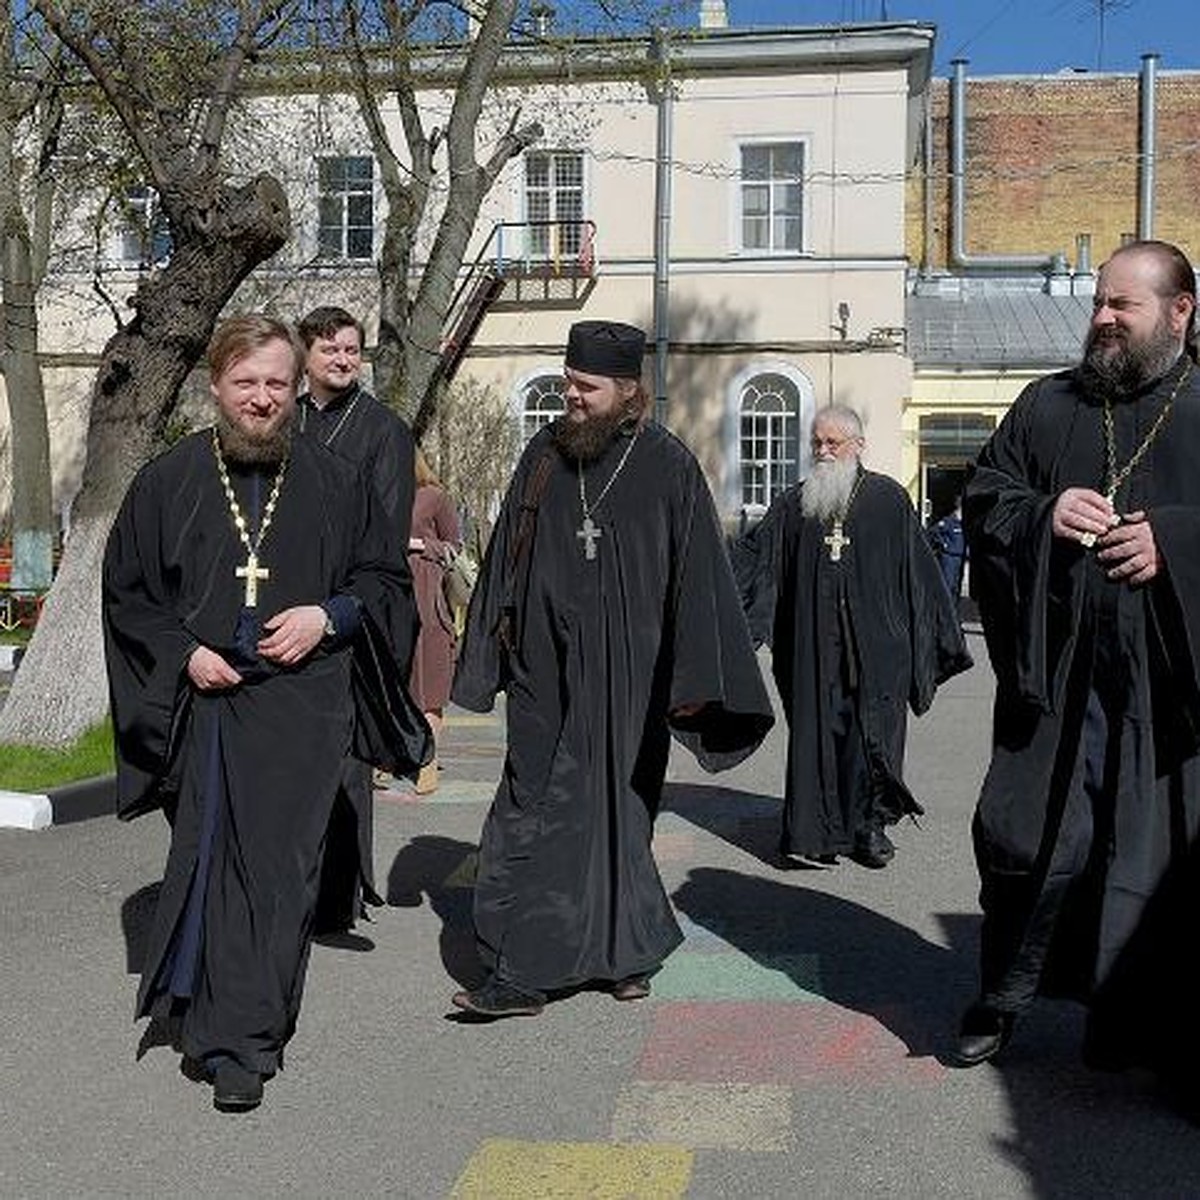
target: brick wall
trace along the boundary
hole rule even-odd
[[[970,78],[966,86],[966,251],[975,254],[1064,252],[1074,264],[1077,232],[1091,233],[1093,266],[1099,265],[1120,242],[1122,234],[1137,231],[1139,84],[1137,72],[1129,75]],[[1160,70],[1157,79],[1157,178],[1154,236],[1179,244],[1194,262],[1200,254],[1200,73],[1170,73]],[[929,266],[946,268],[949,248],[949,80],[938,77],[931,84],[933,217],[929,247]],[[923,166],[919,163],[909,180],[906,217],[908,253],[914,265],[924,262],[926,238]]]

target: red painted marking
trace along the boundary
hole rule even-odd
[[[826,1003],[724,1002],[662,1003],[653,1008],[653,1026],[636,1070],[636,1079],[647,1081],[719,1082],[801,1084],[834,1083],[930,1083],[942,1080],[947,1070],[932,1057],[913,1058],[902,1040],[874,1017]]]

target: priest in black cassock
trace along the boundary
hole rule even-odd
[[[362,323],[343,307],[323,305],[307,313],[296,326],[306,351],[305,372],[307,390],[298,400],[298,431],[358,467],[374,491],[380,512],[393,529],[401,559],[394,567],[407,581],[412,615],[394,649],[402,679],[408,679],[418,623],[407,550],[415,490],[413,437],[405,422],[363,387],[360,380],[364,331]],[[342,784],[334,807],[324,861],[317,913],[317,934],[330,944],[370,945],[359,940],[345,938],[368,905],[382,904],[373,882],[373,787],[371,766],[350,755],[347,759]]]
[[[117,750],[119,814],[127,819],[161,806],[173,825],[170,849],[143,966],[136,1014],[176,1019],[187,1068],[213,1080],[215,1104],[226,1111],[256,1107],[294,1029],[300,1005],[330,812],[350,747],[410,776],[432,751],[428,727],[405,691],[393,654],[411,612],[391,528],[361,474],[318,444],[294,436],[295,397],[304,353],[286,325],[264,317],[246,315],[220,325],[208,351],[217,425],[186,438],[138,472],[119,513],[107,546],[103,579],[104,626]]]
[[[1200,888],[1200,378],[1188,349],[1196,305],[1193,269],[1177,247],[1146,241],[1118,249],[1101,270],[1081,366],[1028,385],[984,448],[967,486],[963,511],[971,550],[972,578],[997,682],[992,755],[974,820],[975,853],[982,883],[981,994],[964,1019],[955,1058],[966,1067],[990,1059],[1005,1046],[1015,1021],[1039,992],[1082,1000],[1089,1007],[1084,1059],[1098,1067],[1146,1066],[1186,1080],[1195,1101],[1200,1038],[1195,1031],[1194,945]]]
[[[806,479],[778,496],[759,526],[732,548],[744,603],[761,630],[770,619],[773,669],[789,725],[781,851],[787,861],[811,868],[831,868],[843,853],[869,868],[885,868],[896,852],[885,827],[923,810],[902,779],[908,707],[919,716],[930,707],[938,684],[971,665],[957,614],[908,496],[896,481],[861,466],[865,441],[860,417],[847,406],[829,406],[817,412],[811,432],[812,468]]]
[[[457,704],[488,712],[500,690],[507,696],[507,759],[483,832],[474,903],[477,943],[488,974],[480,986],[454,995],[454,1005],[485,1018],[539,1013],[548,995],[588,986],[606,987],[620,1001],[648,996],[651,977],[682,938],[650,849],[672,734],[713,772],[734,765],[754,750],[772,724],[771,709],[735,591],[713,502],[699,465],[683,444],[647,417],[648,395],[640,380],[644,343],[642,331],[611,321],[584,321],[571,326],[565,362],[566,414],[531,439],[511,483],[471,603],[452,696]]]

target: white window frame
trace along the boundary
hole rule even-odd
[[[323,263],[371,263],[375,260],[379,214],[378,173],[375,158],[369,153],[322,153],[314,156],[316,195],[316,226],[315,230],[316,260]],[[324,163],[347,162],[353,160],[365,160],[371,164],[370,188],[337,190],[325,190],[322,180],[322,171]],[[349,198],[366,195],[371,199],[370,250],[365,254],[349,254],[350,229],[357,230],[367,228],[360,224],[350,225]],[[323,230],[334,228],[333,224],[322,220],[324,203],[326,199],[341,198],[340,241],[340,253],[325,253],[322,235]]]
[[[589,185],[588,158],[582,149],[567,147],[539,147],[527,149],[521,157],[519,177],[521,220],[576,221],[578,228],[575,242],[568,240],[554,248],[549,241],[549,232],[545,243],[539,244],[537,231],[529,229],[526,250],[528,257],[536,261],[543,261],[555,257],[555,248],[559,257],[577,257],[583,246],[583,225],[587,221]],[[559,156],[579,159],[579,212],[577,216],[563,217],[558,214],[558,189],[553,186],[554,159]],[[528,179],[528,164],[531,157],[545,157],[551,160],[550,174],[551,184],[547,190],[550,197],[550,211],[547,216],[536,218],[530,215],[530,191]]]
[[[142,183],[127,187],[122,196],[113,201],[119,224],[112,239],[111,261],[118,266],[131,269],[142,269],[166,263],[170,257],[172,246],[169,224],[162,227],[166,240],[163,254],[156,253],[156,224],[162,219],[159,193],[150,184]]]
[[[808,473],[808,437],[815,411],[815,390],[810,378],[793,364],[776,360],[758,360],[749,364],[731,380],[727,392],[724,438],[725,462],[729,465],[725,482],[725,509],[728,514],[738,514],[744,510],[759,516],[766,508],[758,505],[746,506],[743,502],[743,476],[741,446],[741,414],[742,397],[747,385],[759,376],[772,374],[783,377],[795,386],[798,398],[797,423],[797,479],[803,479]]]
[[[560,366],[548,366],[538,369],[529,371],[516,382],[511,403],[512,410],[521,431],[520,445],[522,450],[541,427],[548,424],[565,410],[565,383]],[[545,406],[536,410],[537,418],[530,429],[530,422],[533,415],[527,405],[527,393],[530,387],[542,381],[551,379],[556,382],[559,396],[564,396],[564,407],[556,412]],[[544,413],[546,419],[540,419]]]
[[[751,258],[793,258],[810,254],[809,221],[810,211],[808,176],[811,171],[811,139],[809,135],[792,133],[768,134],[736,137],[731,149],[730,247],[735,256]],[[742,176],[742,155],[745,148],[794,144],[800,148],[801,160],[799,222],[800,226],[798,246],[793,248],[748,248],[743,243],[743,205],[745,181]],[[772,228],[773,239],[773,217],[767,216]]]

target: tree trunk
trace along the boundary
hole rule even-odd
[[[135,320],[108,341],[93,389],[86,462],[80,492],[74,504],[62,564],[0,717],[0,741],[56,746],[74,739],[107,712],[108,699],[100,621],[100,574],[108,530],[133,475],[161,445],[161,434],[175,408],[182,385],[203,354],[222,308],[248,274],[285,244],[291,226],[286,197],[276,180],[263,176],[241,189],[224,189],[201,228],[176,232],[170,265],[138,288]]]
[[[41,372],[38,360],[38,330],[29,233],[23,214],[10,209],[3,224],[2,289],[5,318],[2,357],[10,421],[13,552],[11,587],[19,591],[43,591],[51,585],[54,524],[48,427]]]

